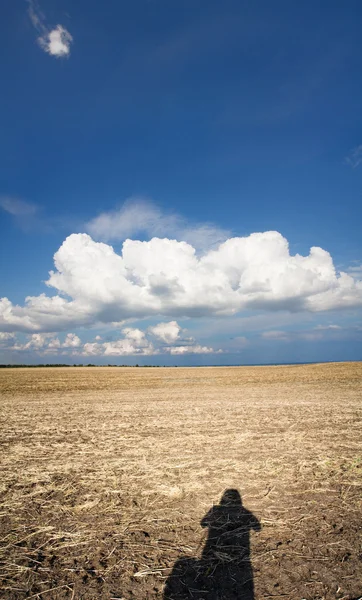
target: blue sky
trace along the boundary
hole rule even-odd
[[[361,2],[213,1],[184,0],[180,3],[151,0],[130,3],[56,0],[15,0],[7,6],[0,27],[2,86],[0,118],[1,134],[0,150],[1,263],[0,316],[0,362],[65,362],[181,364],[219,364],[362,359],[362,127],[361,123],[362,11]]]

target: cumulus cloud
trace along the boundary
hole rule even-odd
[[[28,348],[34,348],[38,349],[42,348],[46,345],[48,338],[52,335],[50,334],[33,334],[30,339],[28,343],[23,347]]]
[[[58,338],[55,333],[37,333],[28,336],[28,342],[20,343],[16,338],[14,334],[1,334],[4,335],[12,335],[13,344],[8,348],[13,350],[22,352],[27,351],[35,352],[41,355],[45,354],[58,353],[60,349],[73,350],[80,347],[82,343],[80,339],[76,334],[72,333],[67,334],[63,343]]]
[[[41,10],[36,0],[27,0],[29,5],[28,12],[31,21],[38,34],[40,34],[37,41],[43,50],[52,56],[59,57],[66,57],[70,55],[70,48],[73,38],[66,28],[59,24],[53,28],[48,26],[45,16]]]
[[[82,354],[88,356],[122,356],[139,355],[146,356],[158,354],[158,350],[153,347],[152,343],[143,336],[143,339],[132,338],[131,336],[126,334],[125,338],[110,342],[96,342],[84,344]]]
[[[10,340],[14,338],[14,334],[12,333],[4,332],[0,332],[0,340],[1,342]]]
[[[14,350],[21,351],[31,350],[38,351],[46,351],[46,350],[60,347],[60,343],[53,333],[36,333],[28,337],[28,341],[25,343],[20,343],[16,342],[13,347]]]
[[[76,348],[80,346],[81,345],[81,341],[79,337],[75,334],[73,333],[68,333],[62,346],[64,348]]]
[[[57,25],[54,29],[42,36],[38,39],[40,46],[48,53],[53,56],[60,57],[68,56],[70,53],[70,46],[72,42],[72,37],[70,33],[63,27],[61,25]]]
[[[58,338],[54,338],[50,340],[47,346],[47,350],[53,351],[54,350],[56,351],[63,346]]]
[[[139,355],[146,356],[159,354],[159,349],[155,348],[151,341],[146,336],[145,332],[137,328],[126,327],[122,331],[124,338],[108,342],[101,342],[100,336],[96,336],[96,341],[92,343],[88,343],[83,346],[82,354],[93,356],[116,356]]]
[[[0,332],[0,350],[9,349],[7,348],[13,346],[15,339],[15,334],[6,332]]]
[[[153,343],[148,339],[145,332],[137,328],[124,328],[122,332],[125,338],[110,342],[102,342],[98,341],[84,344],[82,354],[88,356],[120,356],[135,355],[148,356],[162,354],[180,355],[187,354],[209,354],[223,352],[220,350],[214,350],[212,347],[202,346],[198,344],[180,345],[176,345],[178,340],[181,328],[176,321],[168,322],[164,322],[149,328],[147,332],[152,334],[161,341],[167,341],[171,345],[167,346],[161,345],[155,347]],[[189,338],[192,342],[194,339]]]
[[[180,334],[181,328],[176,321],[172,321],[168,322],[164,322],[160,323],[153,327],[150,327],[149,330],[153,335],[164,342],[169,344],[174,342],[178,340]]]
[[[288,241],[276,230],[228,239],[199,258],[193,245],[166,238],[154,238],[146,242],[128,239],[123,244],[122,252],[118,255],[110,245],[94,241],[88,234],[71,234],[54,255],[55,270],[51,271],[47,284],[57,292],[54,296],[27,297],[24,306],[14,306],[8,298],[0,299],[0,330],[37,332],[65,330],[69,328],[116,322],[131,318],[142,318],[162,315],[171,318],[233,315],[244,310],[274,311],[281,310],[314,312],[362,306],[362,281],[343,272],[337,273],[330,254],[321,248],[312,247],[308,256],[290,255]]]
[[[13,305],[11,301],[5,297],[0,299],[0,330],[12,332],[19,331],[29,332],[36,331],[41,332],[66,330],[71,327],[90,325],[92,322],[91,307],[81,301],[74,302],[66,300],[58,295],[51,297],[41,294],[40,296],[34,297],[26,297],[24,306]]]
[[[215,353],[215,352],[214,348],[198,345],[192,345],[188,346],[181,346],[169,347],[164,349],[172,355],[196,354],[206,354]],[[220,353],[223,351],[219,349],[216,353]]]
[[[113,241],[121,241],[142,234],[148,238],[157,237],[171,237],[181,241],[186,241],[198,249],[209,248],[225,240],[230,236],[230,232],[211,224],[191,224],[180,215],[172,213],[166,213],[149,201],[142,199],[129,199],[119,209],[101,213],[101,214],[87,223],[85,229],[95,239],[108,242]]]
[[[151,356],[162,354],[180,355],[185,354],[208,354],[216,352],[213,348],[194,344],[183,346],[166,346],[154,343],[146,336],[150,331],[145,332],[138,328],[127,327],[122,330],[122,337],[113,341],[102,341],[101,336],[97,335],[92,342],[83,343],[75,333],[68,333],[62,343],[55,333],[39,333],[27,335],[27,342],[20,342],[13,333],[0,333],[0,348],[20,352],[26,352],[40,355],[57,354],[72,356],[95,356],[100,357],[115,356]],[[181,330],[180,326],[176,323],[177,329]],[[169,323],[161,323],[165,326]]]
[[[88,355],[120,356],[133,355],[152,355],[157,354],[157,350],[154,349],[153,345],[146,337],[145,332],[137,328],[132,328],[128,327],[123,329],[124,338],[115,341],[99,343],[99,342],[87,344],[84,345],[83,354]]]

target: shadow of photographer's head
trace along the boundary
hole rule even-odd
[[[236,489],[231,489],[233,488],[225,490],[225,491],[222,496],[220,502],[220,506],[230,507],[234,507],[237,508],[242,506],[242,499],[240,494],[238,490]]]

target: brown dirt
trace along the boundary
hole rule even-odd
[[[362,596],[361,514],[362,510],[362,363],[301,366],[224,368],[62,368],[0,370],[1,416],[0,437],[2,460],[0,531],[1,545],[1,597],[6,599],[83,600],[172,598],[211,599],[354,599]],[[239,490],[244,506],[226,508],[221,498],[230,487]],[[243,587],[246,574],[255,581]]]

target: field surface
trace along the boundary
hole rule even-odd
[[[144,599],[234,600],[285,599],[354,599],[362,597],[362,550],[361,543],[362,489],[362,363],[297,366],[222,368],[70,368],[4,369],[0,371],[1,512],[0,517],[1,599],[79,600]]]

